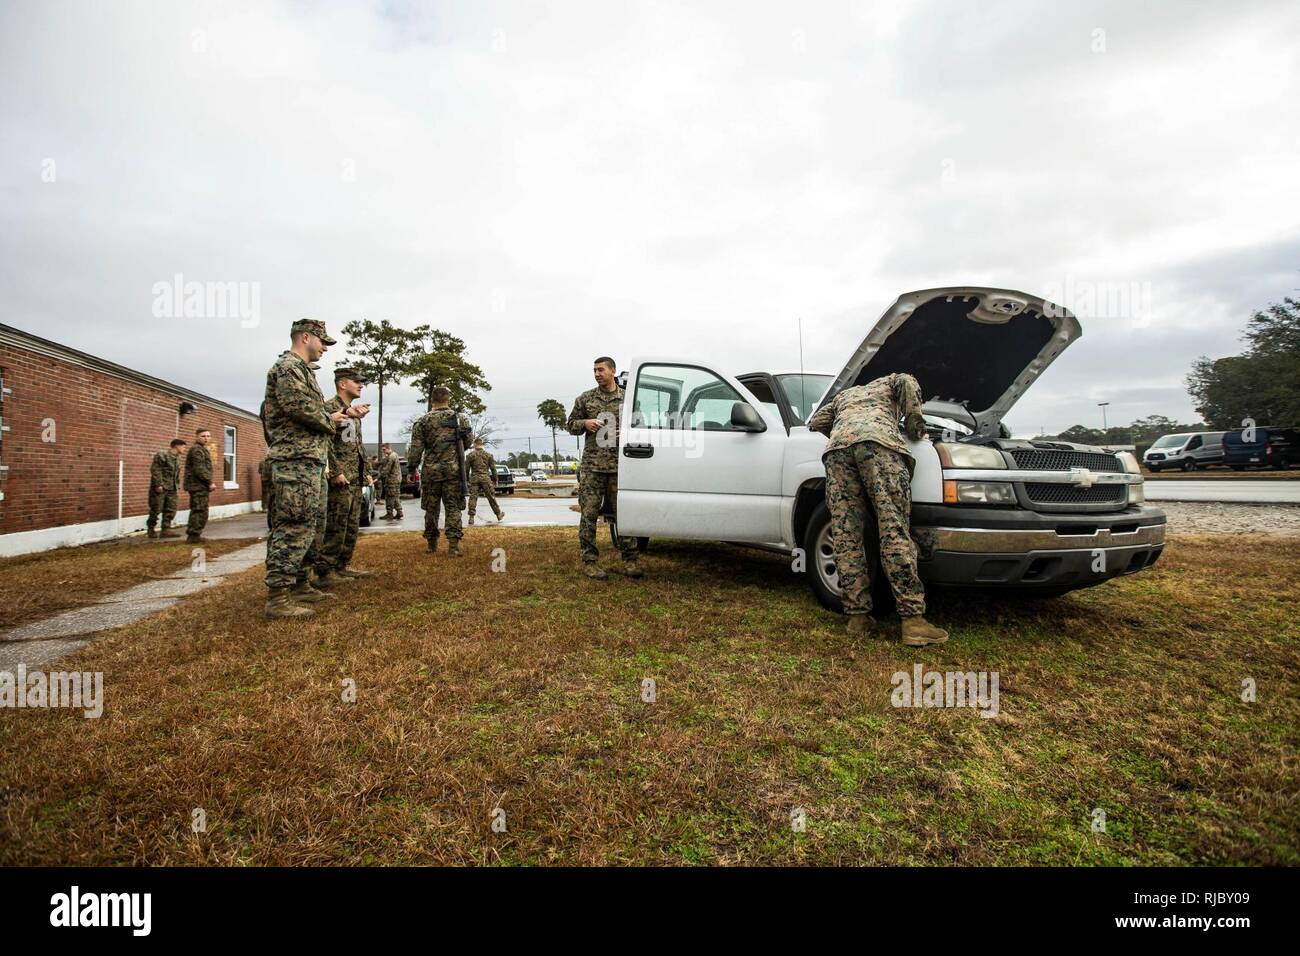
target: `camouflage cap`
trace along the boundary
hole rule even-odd
[[[349,379],[363,385],[368,384],[368,378],[356,368],[352,366],[336,366],[334,373],[334,378],[335,382],[344,379]]]
[[[291,333],[308,332],[317,336],[326,345],[334,345],[337,341],[328,335],[323,321],[303,318],[294,322],[291,328]]]

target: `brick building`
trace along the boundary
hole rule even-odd
[[[218,487],[211,495],[210,515],[217,518],[260,509],[259,465],[266,451],[258,415],[184,388],[0,324],[0,557],[110,538],[144,530],[148,507],[149,466],[153,455],[177,436],[193,443],[196,429],[206,427],[212,432],[211,450]],[[187,518],[188,495],[180,491],[178,524]]]

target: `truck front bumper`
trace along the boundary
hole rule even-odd
[[[1145,504],[1106,514],[1049,514],[1022,510],[934,505],[913,505],[912,531],[920,546],[919,572],[927,583],[948,587],[1008,588],[1058,591],[1091,586],[1113,577],[1143,570],[1155,564],[1164,546],[1166,522],[1163,510]]]

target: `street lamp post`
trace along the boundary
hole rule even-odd
[[[1106,408],[1110,403],[1108,402],[1102,402],[1098,404],[1102,411],[1103,417],[1103,439],[1108,428],[1107,425]]]

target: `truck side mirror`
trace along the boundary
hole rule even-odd
[[[730,419],[730,424],[733,429],[749,432],[762,432],[766,430],[766,425],[753,407],[747,403],[741,401],[733,402]]]

